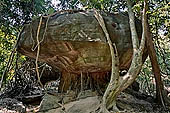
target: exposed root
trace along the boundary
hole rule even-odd
[[[40,20],[37,32],[37,36],[36,36],[38,48],[37,49],[36,62],[35,60],[36,65],[36,69],[38,82],[39,83],[42,88],[43,86],[43,85],[40,80],[40,76],[38,68],[38,61],[40,50],[40,48],[39,35],[42,22],[42,18],[41,16]]]

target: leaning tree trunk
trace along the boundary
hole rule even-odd
[[[163,82],[161,77],[162,75],[161,76],[161,71],[158,63],[156,53],[153,42],[152,41],[152,33],[150,31],[148,21],[146,21],[147,26],[146,29],[147,27],[146,33],[147,31],[146,35],[147,39],[146,37],[147,42],[148,43],[146,43],[149,56],[149,58],[150,58],[153,71],[156,83],[156,99],[158,103],[163,105],[165,108],[165,101],[168,104],[170,104],[170,100],[167,95],[166,90],[165,92]]]

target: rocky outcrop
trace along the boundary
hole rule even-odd
[[[83,98],[79,98],[79,99],[72,96],[72,98],[71,99],[65,99],[69,97],[70,98],[70,94],[66,94],[61,98],[61,96],[57,94],[56,95],[46,94],[43,98],[43,100],[40,106],[39,112],[38,113],[77,113],[99,113],[101,102],[102,97],[95,95],[95,93],[91,91],[88,90],[87,93],[85,90],[84,96]],[[117,100],[117,105],[122,111],[123,109],[122,113],[131,113],[129,112],[137,113],[144,112],[148,113],[152,113],[153,112],[153,108],[152,104],[146,101],[135,97],[128,93],[122,92],[119,96]],[[65,101],[63,100],[67,100],[68,101]],[[141,95],[141,93],[138,94]],[[72,94],[74,95],[73,92]]]
[[[40,61],[45,62],[51,65],[60,69],[61,71],[66,70],[73,73],[90,72],[106,72],[110,71],[111,67],[111,57],[109,48],[104,34],[99,24],[94,16],[94,11],[66,11],[61,13],[56,13],[54,16],[44,17],[41,26],[39,38],[41,47],[39,58]],[[120,61],[120,69],[127,69],[130,65],[132,54],[132,47],[129,27],[128,16],[123,14],[110,14],[102,13],[110,35],[112,42],[116,43]],[[35,19],[32,23],[26,25],[21,35],[21,39],[19,43],[18,50],[21,53],[27,56],[34,58],[36,57],[36,51],[38,50],[32,51],[32,50],[36,45],[36,38],[37,30],[39,23],[39,19]],[[140,39],[141,33],[141,23],[136,21],[137,25],[137,30]]]
[[[37,38],[36,38],[38,26],[41,25],[40,30],[39,38],[40,44],[40,48],[39,61],[45,62],[58,69],[62,72],[62,78],[61,76],[59,91],[65,91],[71,87],[71,89],[80,88],[81,84],[80,75],[81,74],[85,77],[81,78],[86,82],[87,89],[92,86],[89,81],[93,82],[92,84],[98,84],[93,86],[98,88],[96,89],[102,89],[97,86],[102,86],[105,88],[105,85],[108,81],[109,76],[107,76],[111,69],[111,59],[110,50],[103,31],[102,31],[101,27],[95,17],[93,11],[74,11],[70,10],[52,14],[54,15],[43,17],[42,24],[39,24],[40,19],[33,20],[33,22],[29,24],[25,25],[25,27],[21,33],[20,37],[21,37],[17,50],[21,53],[32,58],[36,58],[37,50]],[[132,57],[132,50],[131,35],[129,26],[128,17],[126,14],[113,14],[105,13],[101,12],[102,15],[106,24],[107,29],[110,35],[112,42],[115,43],[118,51],[119,60],[120,64],[120,70],[128,69],[130,65]],[[140,41],[141,33],[141,23],[138,21],[136,21],[136,26],[138,35]],[[147,53],[145,49],[143,60],[145,60],[147,56]],[[93,79],[89,80],[89,77]]]

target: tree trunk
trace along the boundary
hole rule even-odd
[[[112,57],[112,66],[111,75],[110,82],[104,94],[103,99],[102,105],[101,112],[105,113],[109,113],[109,110],[108,112],[107,108],[110,104],[108,105],[106,104],[108,104],[107,100],[108,102],[107,98],[110,96],[111,92],[113,92],[119,84],[119,63],[118,54],[115,43],[113,43],[113,45],[111,40],[105,24],[103,17],[96,11],[95,12],[95,16],[104,32],[106,36],[107,41],[109,45],[110,51],[110,53]],[[116,97],[118,96],[113,96],[115,97],[111,99],[112,101],[111,100],[111,106],[114,106],[114,111],[118,111],[118,110],[116,106]]]
[[[122,77],[119,77],[118,61],[117,57],[118,55],[114,53],[118,53],[114,50],[111,44],[109,36],[105,26],[104,21],[101,15],[99,13],[96,17],[100,24],[107,38],[109,44],[112,57],[112,72],[110,82],[107,88],[103,97],[103,101],[101,109],[102,109],[101,112],[104,113],[108,113],[108,109],[111,109],[115,112],[119,111],[118,110],[116,106],[116,99],[120,92],[127,88],[127,87],[133,83],[142,67],[143,62],[142,61],[142,55],[144,50],[145,44],[146,23],[146,3],[147,1],[145,0],[144,4],[143,15],[143,21],[142,26],[143,24],[143,30],[142,37],[140,45],[139,46],[139,42],[136,30],[134,18],[134,15],[132,11],[131,1],[129,0],[127,0],[128,10],[130,27],[131,31],[133,47],[133,56],[132,60],[131,65],[126,75]]]
[[[169,100],[165,91],[164,92],[164,87],[163,82],[161,77],[162,75],[161,76],[161,71],[158,63],[156,53],[153,42],[152,41],[152,33],[150,31],[148,21],[147,22],[147,30],[146,37],[147,43],[146,43],[149,56],[149,58],[150,58],[153,71],[156,83],[156,99],[158,103],[163,105],[165,108],[165,101],[169,104],[170,104],[170,100]]]

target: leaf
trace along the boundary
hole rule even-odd
[[[49,15],[54,13],[55,11],[55,9],[53,8],[49,8],[48,12],[46,13],[49,14]]]

